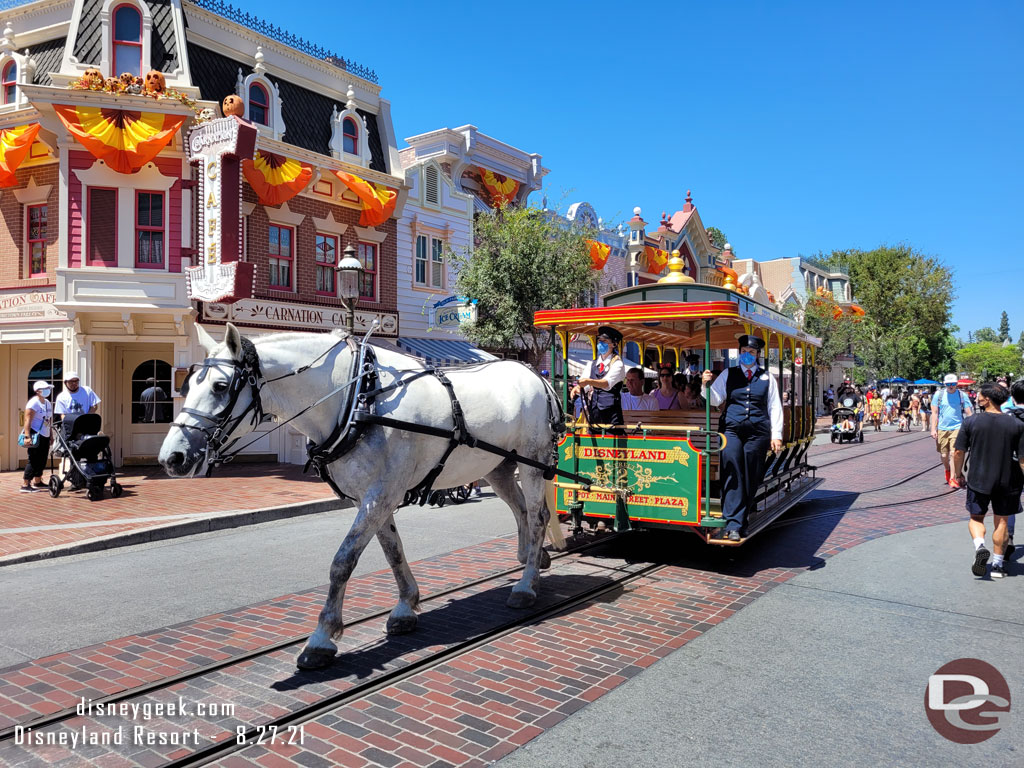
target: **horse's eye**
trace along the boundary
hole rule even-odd
[[[219,381],[214,384],[212,388],[215,393],[220,394],[225,392],[229,387],[228,383],[223,381]]]

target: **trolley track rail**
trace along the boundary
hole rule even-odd
[[[94,698],[82,693],[82,698],[90,699],[93,704],[112,704],[148,694],[222,670],[306,642],[309,633],[288,638],[166,677],[161,678],[111,694],[98,694]],[[51,727],[77,716],[77,708],[69,707],[41,717],[14,724],[0,730],[0,746],[14,737],[16,728],[36,729]],[[524,565],[518,565],[423,596],[421,602],[433,601],[489,582],[502,579],[522,571]],[[621,534],[609,532],[598,539],[584,543],[580,546],[550,555],[552,563],[601,548],[618,538]],[[345,626],[347,631],[390,615],[390,607],[357,618]]]
[[[891,442],[892,444],[863,451],[831,461],[814,465],[817,470],[836,465],[848,461],[874,455],[880,452],[920,442],[925,438],[931,439],[930,434],[924,433],[922,437],[899,440],[895,438],[889,438],[884,442]],[[831,455],[832,451],[827,454]],[[870,445],[866,443],[864,445]]]

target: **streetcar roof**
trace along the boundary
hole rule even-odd
[[[672,348],[701,348],[705,342],[705,322],[711,323],[711,348],[716,349],[735,348],[739,336],[748,333],[762,336],[770,346],[777,347],[781,338],[795,346],[802,344],[819,347],[821,340],[803,331],[796,322],[775,310],[726,289],[696,284],[687,286],[687,293],[703,300],[661,301],[656,299],[680,297],[679,286],[671,286],[672,290],[660,290],[662,286],[654,284],[616,292],[605,297],[605,303],[615,302],[614,306],[590,307],[555,310],[541,310],[535,313],[534,325],[552,327],[562,333],[595,336],[600,325],[609,325],[620,331],[625,341]]]

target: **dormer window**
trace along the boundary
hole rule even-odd
[[[355,120],[350,117],[346,117],[343,121],[343,144],[344,152],[349,154],[358,155],[358,129],[356,125]]]
[[[255,82],[250,85],[249,92],[249,119],[254,122],[261,125],[269,125],[269,111],[270,103],[269,96],[265,88],[260,84]]]
[[[133,5],[125,4],[117,7],[113,13],[113,72],[115,76],[126,72],[136,76],[142,76],[142,19],[140,11]]]
[[[17,65],[15,61],[11,60],[4,65],[2,73],[2,82],[3,104],[13,104],[16,100]]]

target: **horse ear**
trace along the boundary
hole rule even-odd
[[[199,344],[205,349],[208,355],[213,353],[214,350],[218,347],[218,343],[205,331],[201,325],[195,323],[194,327],[196,331]]]
[[[241,336],[237,328],[229,322],[226,327],[225,341],[229,353],[233,359],[240,362],[243,358],[244,354],[242,347]]]

